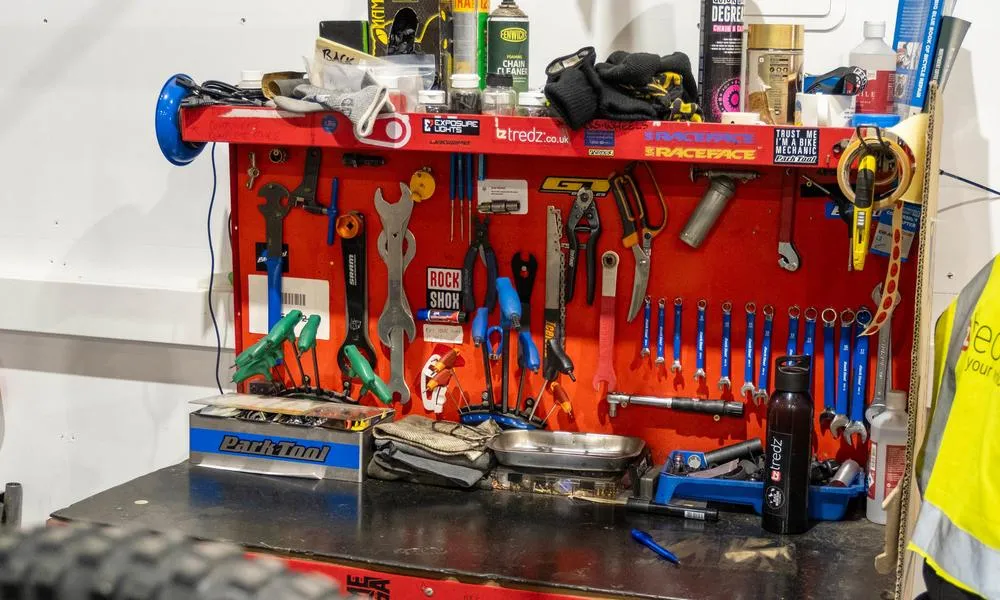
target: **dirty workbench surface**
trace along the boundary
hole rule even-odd
[[[724,512],[720,523],[707,524],[670,518],[626,514],[622,509],[553,497],[496,492],[466,492],[372,480],[363,485],[266,477],[191,467],[186,462],[131,481],[53,513],[59,519],[177,530],[194,537],[235,542],[251,549],[311,558],[367,564],[372,570],[422,572],[431,577],[458,576],[465,580],[492,580],[502,585],[539,587],[632,597],[700,599],[770,598],[877,598],[893,586],[891,577],[877,575],[871,566],[883,540],[883,529],[861,518],[837,523],[819,523],[801,536],[773,536],[762,531],[756,515]],[[670,565],[630,539],[629,527],[642,528],[680,557],[682,567]]]

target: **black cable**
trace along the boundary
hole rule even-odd
[[[989,193],[1000,197],[1000,191],[966,178],[941,169],[939,174],[952,178]]]
[[[208,290],[208,306],[217,342],[216,348],[215,377],[220,395],[224,394],[219,373],[221,362],[221,337],[218,324],[214,310],[213,299],[215,256],[212,235],[212,216],[216,194],[218,181],[215,155],[216,143],[213,143],[211,153],[212,175],[212,189],[207,220],[207,233],[210,258],[210,276]]]

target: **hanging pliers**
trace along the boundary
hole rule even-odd
[[[569,250],[565,296],[566,302],[570,302],[574,296],[578,256],[581,250],[586,252],[586,269],[587,305],[593,305],[595,298],[596,284],[597,244],[601,229],[599,215],[593,191],[585,185],[578,190],[566,223],[566,236],[569,242]]]
[[[474,293],[474,276],[477,254],[487,269],[487,284],[485,302],[480,306],[485,306],[488,312],[492,312],[497,302],[496,280],[498,276],[498,269],[496,255],[488,240],[488,234],[489,216],[482,221],[476,216],[473,220],[474,230],[464,261],[462,272],[462,282],[463,310],[468,314],[473,314],[478,306]]]

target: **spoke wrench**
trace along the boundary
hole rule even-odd
[[[844,435],[849,444],[855,445],[855,436],[860,437],[855,447],[863,447],[869,435],[864,422],[865,399],[867,395],[867,388],[869,361],[869,336],[861,335],[872,319],[872,314],[868,308],[860,307],[856,315],[857,333],[852,359],[852,388],[850,402],[850,416],[851,420],[844,431]]]
[[[765,305],[762,310],[764,316],[763,335],[761,347],[761,362],[759,368],[757,385],[753,397],[755,405],[759,405],[762,401],[767,402],[769,398],[768,388],[770,375],[770,367],[774,309],[773,305]]]
[[[723,320],[721,346],[721,376],[718,383],[719,390],[723,392],[727,392],[731,391],[732,383],[730,376],[731,372],[731,321],[732,303],[726,300],[722,305]]]
[[[744,363],[744,383],[739,392],[745,397],[749,394],[752,396],[755,392],[754,379],[755,347],[755,334],[756,306],[753,302],[748,302],[745,306],[746,320],[745,358]]]
[[[707,301],[704,299],[700,299],[697,304],[697,311],[696,352],[696,371],[694,375],[694,380],[703,382],[706,380],[705,363],[705,341],[706,321]]]
[[[339,217],[336,222],[336,228],[341,240],[341,248],[344,275],[346,314],[346,327],[345,338],[338,352],[337,359],[343,378],[346,395],[350,397],[350,381],[354,372],[346,351],[347,346],[355,346],[372,368],[376,368],[377,356],[369,338],[367,263],[365,217],[361,212],[352,211]]]
[[[853,326],[856,316],[852,310],[846,309],[840,315],[839,349],[838,353],[837,384],[835,414],[830,427],[833,437],[838,438],[850,422],[847,414],[849,410],[850,378],[850,364],[853,334]]]
[[[281,320],[282,306],[282,273],[284,265],[283,252],[283,221],[292,207],[289,191],[282,185],[275,183],[268,183],[259,191],[258,196],[266,199],[263,204],[258,205],[259,210],[265,219],[265,258],[267,267],[268,293],[268,326],[270,330]]]
[[[681,340],[682,310],[683,302],[682,298],[678,297],[674,300],[674,321],[673,344],[673,363],[670,370],[675,373],[679,373],[682,371],[681,360]]]
[[[837,393],[837,379],[836,334],[835,327],[837,319],[837,312],[832,308],[825,308],[820,316],[823,322],[824,393],[824,408],[819,417],[820,426],[830,429],[836,414],[834,405]]]
[[[878,334],[877,356],[874,394],[872,402],[865,412],[865,418],[870,423],[879,414],[885,410],[886,398],[888,392],[892,390],[892,372],[891,368],[892,354],[892,313],[890,312]],[[872,298],[876,306],[881,305],[883,284],[879,283],[873,291]]]
[[[410,401],[410,391],[405,380],[404,367],[404,335],[412,342],[416,336],[416,328],[412,312],[405,294],[403,274],[415,254],[416,246],[414,237],[408,229],[408,224],[413,208],[413,202],[408,185],[400,183],[401,199],[392,205],[384,200],[381,188],[376,191],[374,205],[384,227],[377,240],[378,252],[387,266],[388,274],[387,299],[377,325],[378,335],[383,344],[390,348],[390,379],[387,384],[394,394],[399,394],[401,403],[406,404]]]

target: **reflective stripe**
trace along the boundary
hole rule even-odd
[[[955,368],[961,353],[972,315],[981,295],[992,275],[996,263],[995,258],[980,270],[960,294],[954,304],[954,314],[951,324],[950,340],[946,348],[936,348],[935,353],[946,353],[945,365],[934,401],[934,409],[925,440],[917,461],[918,484],[922,493],[926,491],[945,431],[956,391]]]
[[[1000,598],[1000,551],[986,546],[980,542],[972,535],[955,526],[942,511],[929,502],[923,501],[918,521],[913,534],[912,543],[921,554],[928,558],[940,575],[951,582],[988,598]]]

